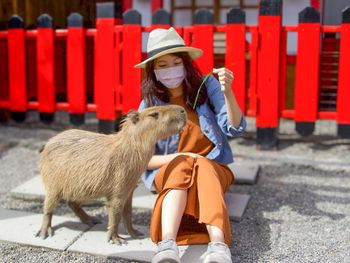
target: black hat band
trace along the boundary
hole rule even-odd
[[[147,58],[148,58],[152,57],[161,52],[172,48],[182,47],[186,47],[187,46],[183,45],[179,44],[181,45],[172,45],[159,48],[151,51],[147,53]]]

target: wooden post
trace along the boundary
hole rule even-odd
[[[38,110],[40,114],[40,120],[45,123],[50,123],[53,121],[54,117],[56,99],[55,97],[54,64],[54,31],[52,23],[52,19],[48,14],[44,14],[38,17],[37,41],[36,45],[37,55],[37,73],[38,95]]]
[[[193,40],[191,46],[202,49],[204,54],[196,60],[195,62],[199,67],[203,75],[212,72],[214,64],[213,36],[214,32],[213,19],[213,14],[209,10],[201,9],[196,12],[194,17],[193,32]]]
[[[14,120],[19,122],[24,121],[25,117],[25,113],[27,109],[27,98],[26,75],[26,66],[25,59],[26,55],[25,48],[25,34],[24,25],[23,21],[21,17],[15,15],[9,20],[8,27],[8,52],[9,84],[10,106],[11,113]]]
[[[240,107],[242,112],[246,113],[246,64],[245,49],[246,45],[245,16],[245,12],[240,9],[231,9],[227,14],[226,37],[226,46],[225,63],[226,67],[232,71],[234,75],[234,80],[231,87],[234,92],[235,96]]]
[[[277,131],[279,116],[279,88],[280,66],[281,31],[282,11],[282,0],[263,0],[260,2],[259,17],[259,38],[258,61],[258,65],[257,92],[258,100],[256,121],[257,131],[257,144],[260,149],[269,149],[277,147],[278,142],[277,135]]]
[[[123,85],[122,94],[122,113],[125,114],[132,109],[138,109],[139,104],[141,100],[141,89],[140,85],[141,81],[141,69],[135,68],[135,65],[141,62],[141,44],[142,40],[141,36],[141,16],[139,12],[135,10],[129,10],[124,14],[123,39],[122,68],[122,87]]]
[[[315,123],[317,119],[318,108],[319,78],[320,41],[320,15],[318,11],[311,7],[307,7],[299,13],[298,42],[297,50],[296,67],[295,94],[294,102],[295,108],[295,114],[296,130],[300,135],[305,136],[311,135],[314,131]]]
[[[115,121],[116,117],[115,106],[115,89],[114,91],[115,83],[115,71],[114,50],[115,32],[114,34],[115,18],[115,8],[114,3],[108,3],[97,3],[96,25],[95,48],[95,59],[94,70],[95,68],[94,89],[95,103],[97,106],[97,118],[99,119],[98,130],[102,133],[113,133],[115,130]]]
[[[343,11],[342,16],[342,21],[340,37],[340,49],[339,72],[337,102],[337,115],[338,131],[338,135],[343,138],[350,138],[350,105],[349,101],[350,97],[350,76],[349,72],[350,50],[350,6]]]
[[[73,13],[68,16],[67,22],[68,26],[67,47],[67,97],[69,105],[70,122],[75,125],[82,125],[85,121],[86,97],[86,66],[85,43],[85,31],[83,25],[83,17],[77,13]]]

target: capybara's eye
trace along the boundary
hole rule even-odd
[[[152,118],[158,119],[159,115],[159,113],[157,112],[152,112],[154,113],[150,113],[149,116],[154,117]]]

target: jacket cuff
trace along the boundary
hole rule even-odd
[[[228,131],[233,135],[238,135],[242,134],[245,130],[247,125],[245,117],[242,115],[241,121],[239,127],[237,127],[237,128],[233,126],[229,121],[228,123]]]

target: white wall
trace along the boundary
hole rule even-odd
[[[142,18],[142,25],[143,25],[147,26],[151,24],[151,7],[150,2],[152,1],[146,0],[133,0],[133,9],[135,9],[141,14]]]
[[[151,17],[151,8],[150,1],[148,0],[133,0],[133,9],[135,9],[141,14],[142,24],[143,26],[147,26],[151,25],[152,20]],[[142,33],[142,51],[145,52],[146,52],[147,46],[147,41],[149,33]]]
[[[310,6],[310,1],[308,0],[284,0],[283,3],[283,12],[282,21],[283,25],[297,25],[298,23],[298,16],[299,12],[303,10],[305,7]],[[288,33],[287,40],[287,54],[293,55],[296,54],[297,44],[297,33]]]

